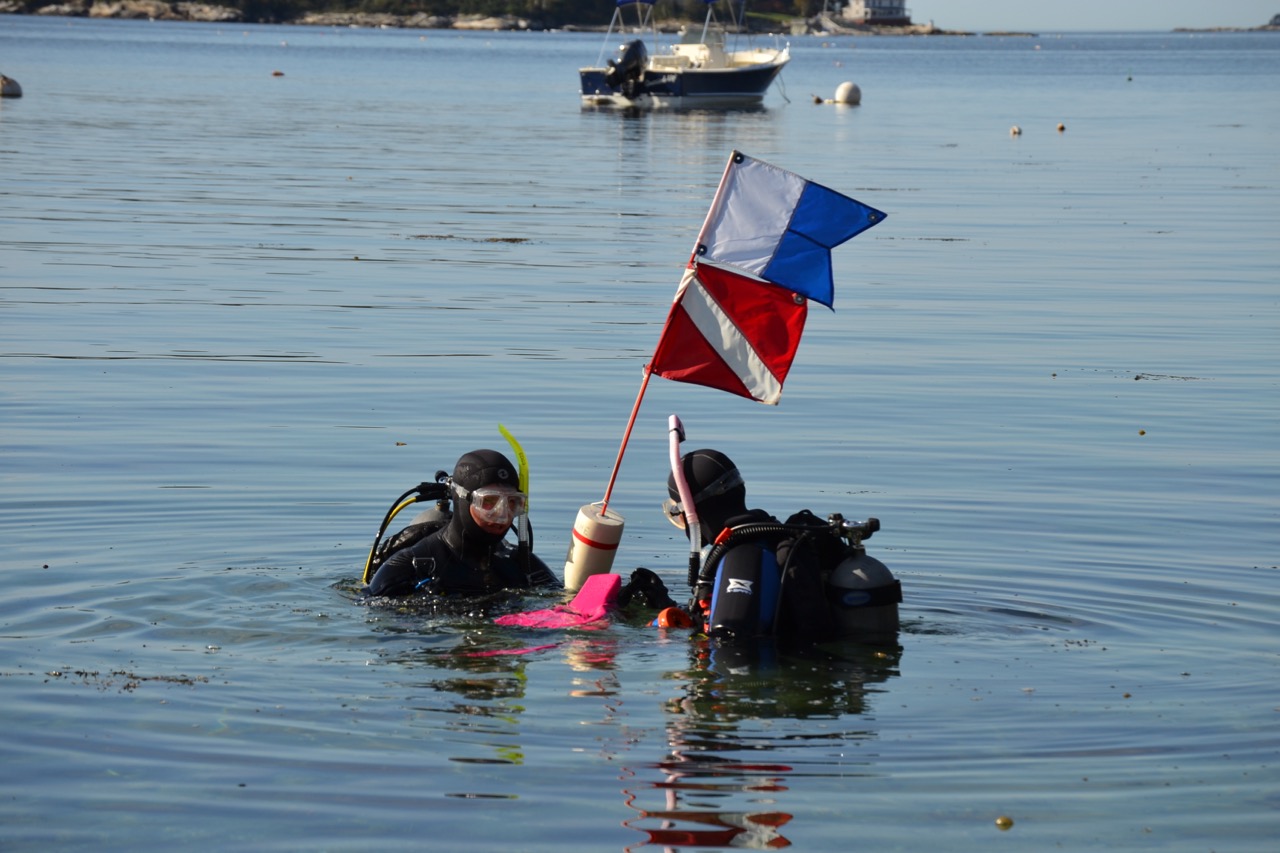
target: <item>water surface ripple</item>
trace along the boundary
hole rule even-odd
[[[1277,670],[1280,317],[1273,226],[1280,218],[1280,42],[1270,34],[1042,34],[1034,38],[791,38],[794,60],[761,111],[622,115],[579,108],[574,71],[599,53],[598,34],[354,30],[3,16],[0,56],[26,95],[0,103],[0,372],[0,524],[8,589],[0,605],[3,849],[498,850],[760,849],[1272,851],[1280,806]],[[869,546],[904,582],[903,630],[895,647],[835,643],[803,654],[718,651],[625,614],[601,629],[549,634],[493,626],[492,613],[558,601],[537,595],[451,611],[365,605],[356,592],[368,544],[391,499],[509,427],[529,452],[537,550],[558,569],[577,507],[601,497],[639,380],[728,154],[736,147],[888,211],[888,221],[835,251],[836,311],[814,310],[781,406],[773,409],[693,386],[652,383],[610,505],[628,518],[619,567],[650,566],[683,599],[684,542],[664,521],[667,414],[680,413],[694,445],[721,447],[743,467],[753,503],[782,516],[802,507],[883,521]],[[864,90],[860,108],[814,104],[848,79]]]

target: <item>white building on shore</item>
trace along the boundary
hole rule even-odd
[[[909,25],[911,21],[910,10],[906,8],[906,0],[848,0],[839,14],[839,19],[846,22],[867,25]]]

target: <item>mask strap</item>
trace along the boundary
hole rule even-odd
[[[732,468],[710,483],[692,499],[695,502],[724,494],[736,487],[744,484],[738,468]]]

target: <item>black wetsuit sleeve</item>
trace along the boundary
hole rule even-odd
[[[556,577],[542,559],[531,553],[527,572],[528,582],[531,587],[548,587],[563,588],[563,582]]]
[[[405,548],[392,555],[379,568],[365,590],[365,594],[372,597],[397,597],[411,594],[415,589],[419,581],[418,572],[414,564],[414,553],[412,548]]]
[[[562,588],[562,584],[540,558],[531,554],[527,570],[516,557],[514,548],[503,546],[475,561],[463,560],[451,550],[439,532],[391,555],[377,570],[364,593],[371,597],[398,597],[419,593],[476,595],[491,593],[506,588],[551,587]]]

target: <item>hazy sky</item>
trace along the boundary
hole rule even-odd
[[[1267,23],[1273,15],[1280,14],[1280,0],[906,0],[914,23],[926,23],[931,20],[939,28],[971,31],[1012,30],[1037,32],[1083,30],[1134,30],[1169,31],[1176,28],[1251,27]]]

